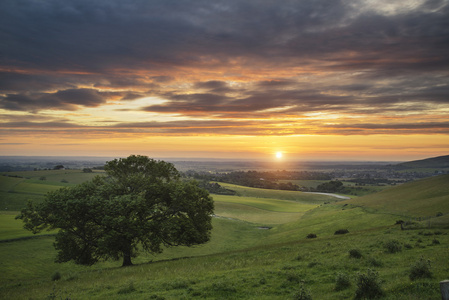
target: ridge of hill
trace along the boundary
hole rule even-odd
[[[443,175],[435,176],[411,182],[384,190],[383,191],[358,198],[355,198],[341,202],[380,210],[384,211],[388,211],[402,215],[414,217],[424,217],[435,216],[442,213],[445,214],[449,213],[449,174]]]
[[[449,155],[444,155],[446,156],[441,156],[435,157],[419,160],[411,161],[398,164],[396,166],[407,168],[449,168]]]

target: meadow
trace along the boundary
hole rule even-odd
[[[168,248],[160,255],[142,254],[134,260],[135,266],[123,268],[115,261],[102,262],[91,267],[79,266],[72,263],[55,264],[52,232],[43,232],[50,235],[34,236],[23,229],[20,221],[13,219],[17,211],[3,211],[0,215],[0,299],[278,299],[353,299],[359,289],[357,282],[362,275],[372,274],[383,292],[381,299],[439,299],[439,281],[447,279],[449,272],[449,209],[446,205],[449,201],[447,186],[449,175],[444,175],[392,188],[379,193],[343,201],[327,196],[285,191],[265,190],[233,186],[240,196],[223,196],[213,195],[216,207],[211,242],[201,246]],[[74,172],[52,175],[48,172],[35,178],[17,178],[1,176],[0,187],[2,191],[13,190],[38,201],[45,195],[45,191],[60,187],[62,176],[71,184],[87,175]],[[429,266],[431,277],[410,280],[412,269],[424,261],[424,266]],[[415,218],[414,230],[402,230],[397,220]],[[419,221],[420,217],[433,216],[431,227],[427,220]],[[336,235],[337,229],[346,229],[349,233]],[[44,182],[38,179],[42,176],[48,177]],[[312,233],[317,237],[308,238]],[[15,205],[13,197],[10,204]],[[395,251],[390,251],[393,244]]]

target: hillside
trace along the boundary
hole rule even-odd
[[[397,166],[399,167],[406,168],[449,168],[449,155],[445,155],[447,156],[442,156],[430,158],[419,160],[412,161],[398,164]]]
[[[388,211],[400,215],[418,217],[423,217],[436,216],[438,213],[449,214],[449,175],[441,175],[439,176],[431,177],[390,188],[377,193],[358,198],[347,200],[341,203],[353,204],[360,206],[372,208],[383,211]]]
[[[79,266],[72,263],[55,264],[54,236],[48,235],[30,238],[31,234],[23,229],[20,220],[15,220],[13,212],[0,212],[0,258],[2,269],[0,276],[0,299],[238,299],[300,299],[299,294],[310,293],[313,299],[353,299],[357,289],[357,279],[374,269],[385,296],[380,299],[439,299],[439,281],[447,279],[449,234],[448,222],[449,212],[449,174],[408,183],[368,196],[342,201],[322,200],[323,195],[315,195],[292,192],[238,187],[240,196],[213,196],[216,204],[211,241],[207,244],[193,247],[172,247],[157,255],[141,253],[135,260],[136,266],[119,269],[116,261],[101,262],[91,267]],[[446,215],[434,219],[447,222],[422,227],[404,231],[395,221],[404,216],[433,216],[440,211]],[[31,196],[35,189],[19,186],[32,179],[4,177],[3,191],[14,191],[11,196],[25,192]],[[410,280],[411,266],[430,259],[432,276]],[[48,171],[46,180],[38,184],[42,187],[60,182],[56,175],[53,179]],[[83,174],[63,174],[70,184]],[[338,284],[338,277],[346,277],[350,282],[343,287]],[[347,229],[349,234],[335,235],[337,229]],[[10,197],[11,204],[21,199]],[[395,246],[395,253],[389,250],[390,245]],[[313,233],[317,238],[306,238]]]

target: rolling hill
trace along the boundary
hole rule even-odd
[[[347,200],[342,203],[352,204],[364,207],[372,208],[383,211],[387,211],[401,215],[417,217],[424,217],[435,216],[440,213],[449,214],[449,175],[440,175],[408,183],[387,189],[377,193],[358,198]]]
[[[0,234],[4,239],[0,244],[0,259],[3,272],[0,276],[0,299],[242,299],[299,299],[300,294],[309,293],[315,299],[353,299],[357,288],[357,278],[373,269],[378,276],[386,299],[439,299],[439,281],[447,279],[449,253],[447,249],[449,242],[449,175],[441,175],[397,186],[375,194],[343,201],[326,201],[320,198],[300,198],[295,194],[282,191],[239,188],[240,196],[214,196],[216,207],[211,242],[201,246],[169,248],[157,256],[141,254],[133,267],[118,268],[115,261],[102,262],[90,267],[78,266],[72,263],[54,264],[54,237],[46,235],[33,238],[23,238],[31,234],[24,231],[12,212],[0,213]],[[436,218],[447,222],[404,231],[394,222],[403,216],[435,216],[439,211],[446,215]],[[10,194],[44,192],[24,183],[40,183],[5,176],[2,189]],[[409,279],[411,265],[424,259],[431,261],[432,278]],[[343,274],[350,279],[350,285],[338,290],[336,277]],[[386,247],[390,242],[399,245],[401,250],[394,253],[388,252]],[[55,185],[61,181],[47,177],[46,183]],[[337,229],[347,229],[349,234],[335,235]],[[71,183],[76,180],[64,172],[64,178]],[[268,230],[261,230],[261,223],[273,226]],[[351,251],[361,253],[361,257],[355,258],[350,255]],[[316,234],[317,238],[306,238],[311,233]],[[305,197],[318,197],[306,193]],[[59,275],[59,280],[53,279],[55,274]],[[12,197],[10,202],[21,200]]]
[[[401,163],[397,165],[396,166],[409,169],[410,168],[449,168],[449,155],[445,155],[447,156],[442,156],[429,158],[425,159]]]

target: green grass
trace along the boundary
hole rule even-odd
[[[104,174],[104,171],[94,171],[91,173],[85,173],[81,170],[42,170],[38,171],[31,171],[9,172],[5,172],[1,174],[11,176],[19,176],[25,179],[30,180],[35,180],[45,184],[49,183],[53,184],[60,183],[63,178],[67,180],[69,184],[78,184],[91,179],[97,175]],[[45,176],[46,180],[40,180],[38,179]]]
[[[104,172],[85,173],[80,170],[46,170],[44,171],[34,171],[12,172],[3,173],[4,176],[0,176],[0,211],[5,210],[16,211],[22,209],[26,204],[30,200],[38,202],[43,200],[47,192],[55,190],[65,186],[72,186],[83,182],[92,179],[94,176],[104,174]],[[40,180],[41,177],[45,177],[45,180]],[[9,177],[11,176],[20,176],[18,177]]]
[[[299,212],[288,213],[284,212],[278,212],[270,211],[258,208],[251,206],[234,203],[224,202],[215,202],[215,214],[222,217],[236,219],[245,221],[260,225],[261,226],[268,226],[281,224],[298,220],[303,213]]]
[[[334,201],[338,201],[337,198],[325,195],[305,193],[298,191],[294,191],[276,190],[255,188],[247,187],[224,183],[218,183],[226,188],[236,191],[238,196],[244,197],[267,198],[283,200],[288,200],[314,204],[320,204],[325,202]]]
[[[32,236],[32,233],[24,229],[23,228],[23,222],[20,220],[16,220],[15,218],[18,212],[0,212],[0,241],[10,239],[14,239]]]
[[[213,195],[216,201],[215,214],[222,217],[213,219],[212,239],[208,244],[194,247],[178,247],[167,249],[160,255],[143,254],[134,260],[135,267],[119,268],[120,262],[103,262],[91,267],[78,266],[71,263],[57,264],[53,262],[56,253],[52,245],[54,238],[49,236],[0,243],[0,299],[6,299],[202,299],[292,299],[302,286],[309,290],[314,299],[354,299],[357,275],[372,269],[378,271],[385,296],[381,299],[439,299],[439,281],[445,280],[449,271],[449,215],[435,218],[439,223],[432,223],[435,228],[423,228],[415,230],[402,230],[394,222],[404,216],[412,216],[419,211],[426,215],[438,209],[445,213],[448,192],[447,181],[449,177],[442,176],[392,188],[378,194],[327,204],[329,197],[314,198],[318,195],[237,187],[246,197]],[[13,218],[15,213],[2,213],[0,217],[0,237],[20,237],[29,235]],[[410,269],[421,257],[431,260],[432,278],[411,281],[409,277]],[[342,273],[347,274],[351,282],[349,287],[340,291],[335,291],[335,277]],[[384,244],[393,240],[402,245],[402,251],[392,254],[386,251]],[[358,259],[351,258],[348,251],[355,248],[363,255]],[[349,229],[349,234],[333,235],[337,229]],[[62,276],[59,281],[51,281],[52,277],[58,271]],[[270,231],[257,228],[267,224],[273,227]],[[308,233],[315,233],[318,238],[306,239]]]
[[[387,189],[378,193],[345,201],[341,203],[348,203],[381,210],[388,211],[406,216],[422,217],[435,216],[440,212],[445,214],[449,213],[449,175],[443,175],[432,177]]]
[[[214,201],[232,203],[249,206],[265,210],[276,212],[304,212],[313,208],[317,206],[317,204],[312,204],[309,202],[298,202],[287,200],[274,199],[266,198],[248,197],[244,197],[221,195],[213,195]]]
[[[388,185],[381,185],[383,186],[375,185],[370,185],[356,186],[355,183],[351,182],[342,181],[344,185],[349,191],[346,195],[363,196],[375,193],[392,187]],[[278,182],[286,183],[291,182],[292,184],[296,184],[303,187],[310,188],[317,188],[317,186],[323,183],[329,182],[329,180],[281,180]]]
[[[355,279],[358,273],[366,273],[368,269],[375,269],[383,282],[382,287],[386,295],[385,299],[439,299],[438,282],[446,278],[448,265],[438,261],[448,261],[449,255],[447,248],[449,241],[449,235],[439,235],[440,245],[431,245],[432,237],[421,236],[420,246],[415,246],[418,234],[411,232],[402,232],[395,227],[313,240],[299,239],[282,244],[266,245],[244,250],[176,260],[144,263],[128,268],[116,268],[105,265],[86,268],[65,264],[50,268],[48,258],[42,261],[46,252],[44,243],[32,247],[35,257],[30,256],[22,259],[39,266],[35,275],[23,269],[19,272],[19,277],[9,279],[0,289],[0,297],[7,299],[45,299],[53,293],[59,298],[71,297],[75,299],[149,299],[159,297],[167,299],[190,299],[194,298],[217,299],[292,299],[302,283],[310,291],[314,299],[352,299],[355,293]],[[412,282],[408,277],[410,266],[422,256],[432,261],[433,279],[421,279]],[[394,254],[386,254],[382,245],[383,241],[392,238],[398,239],[402,243],[412,243],[414,248]],[[341,291],[334,291],[336,274],[346,272],[353,282],[351,287]],[[356,246],[364,256],[360,259],[350,258],[347,251]],[[51,276],[57,269],[62,275],[61,281],[51,282]],[[28,275],[30,279],[23,279],[23,275]]]

